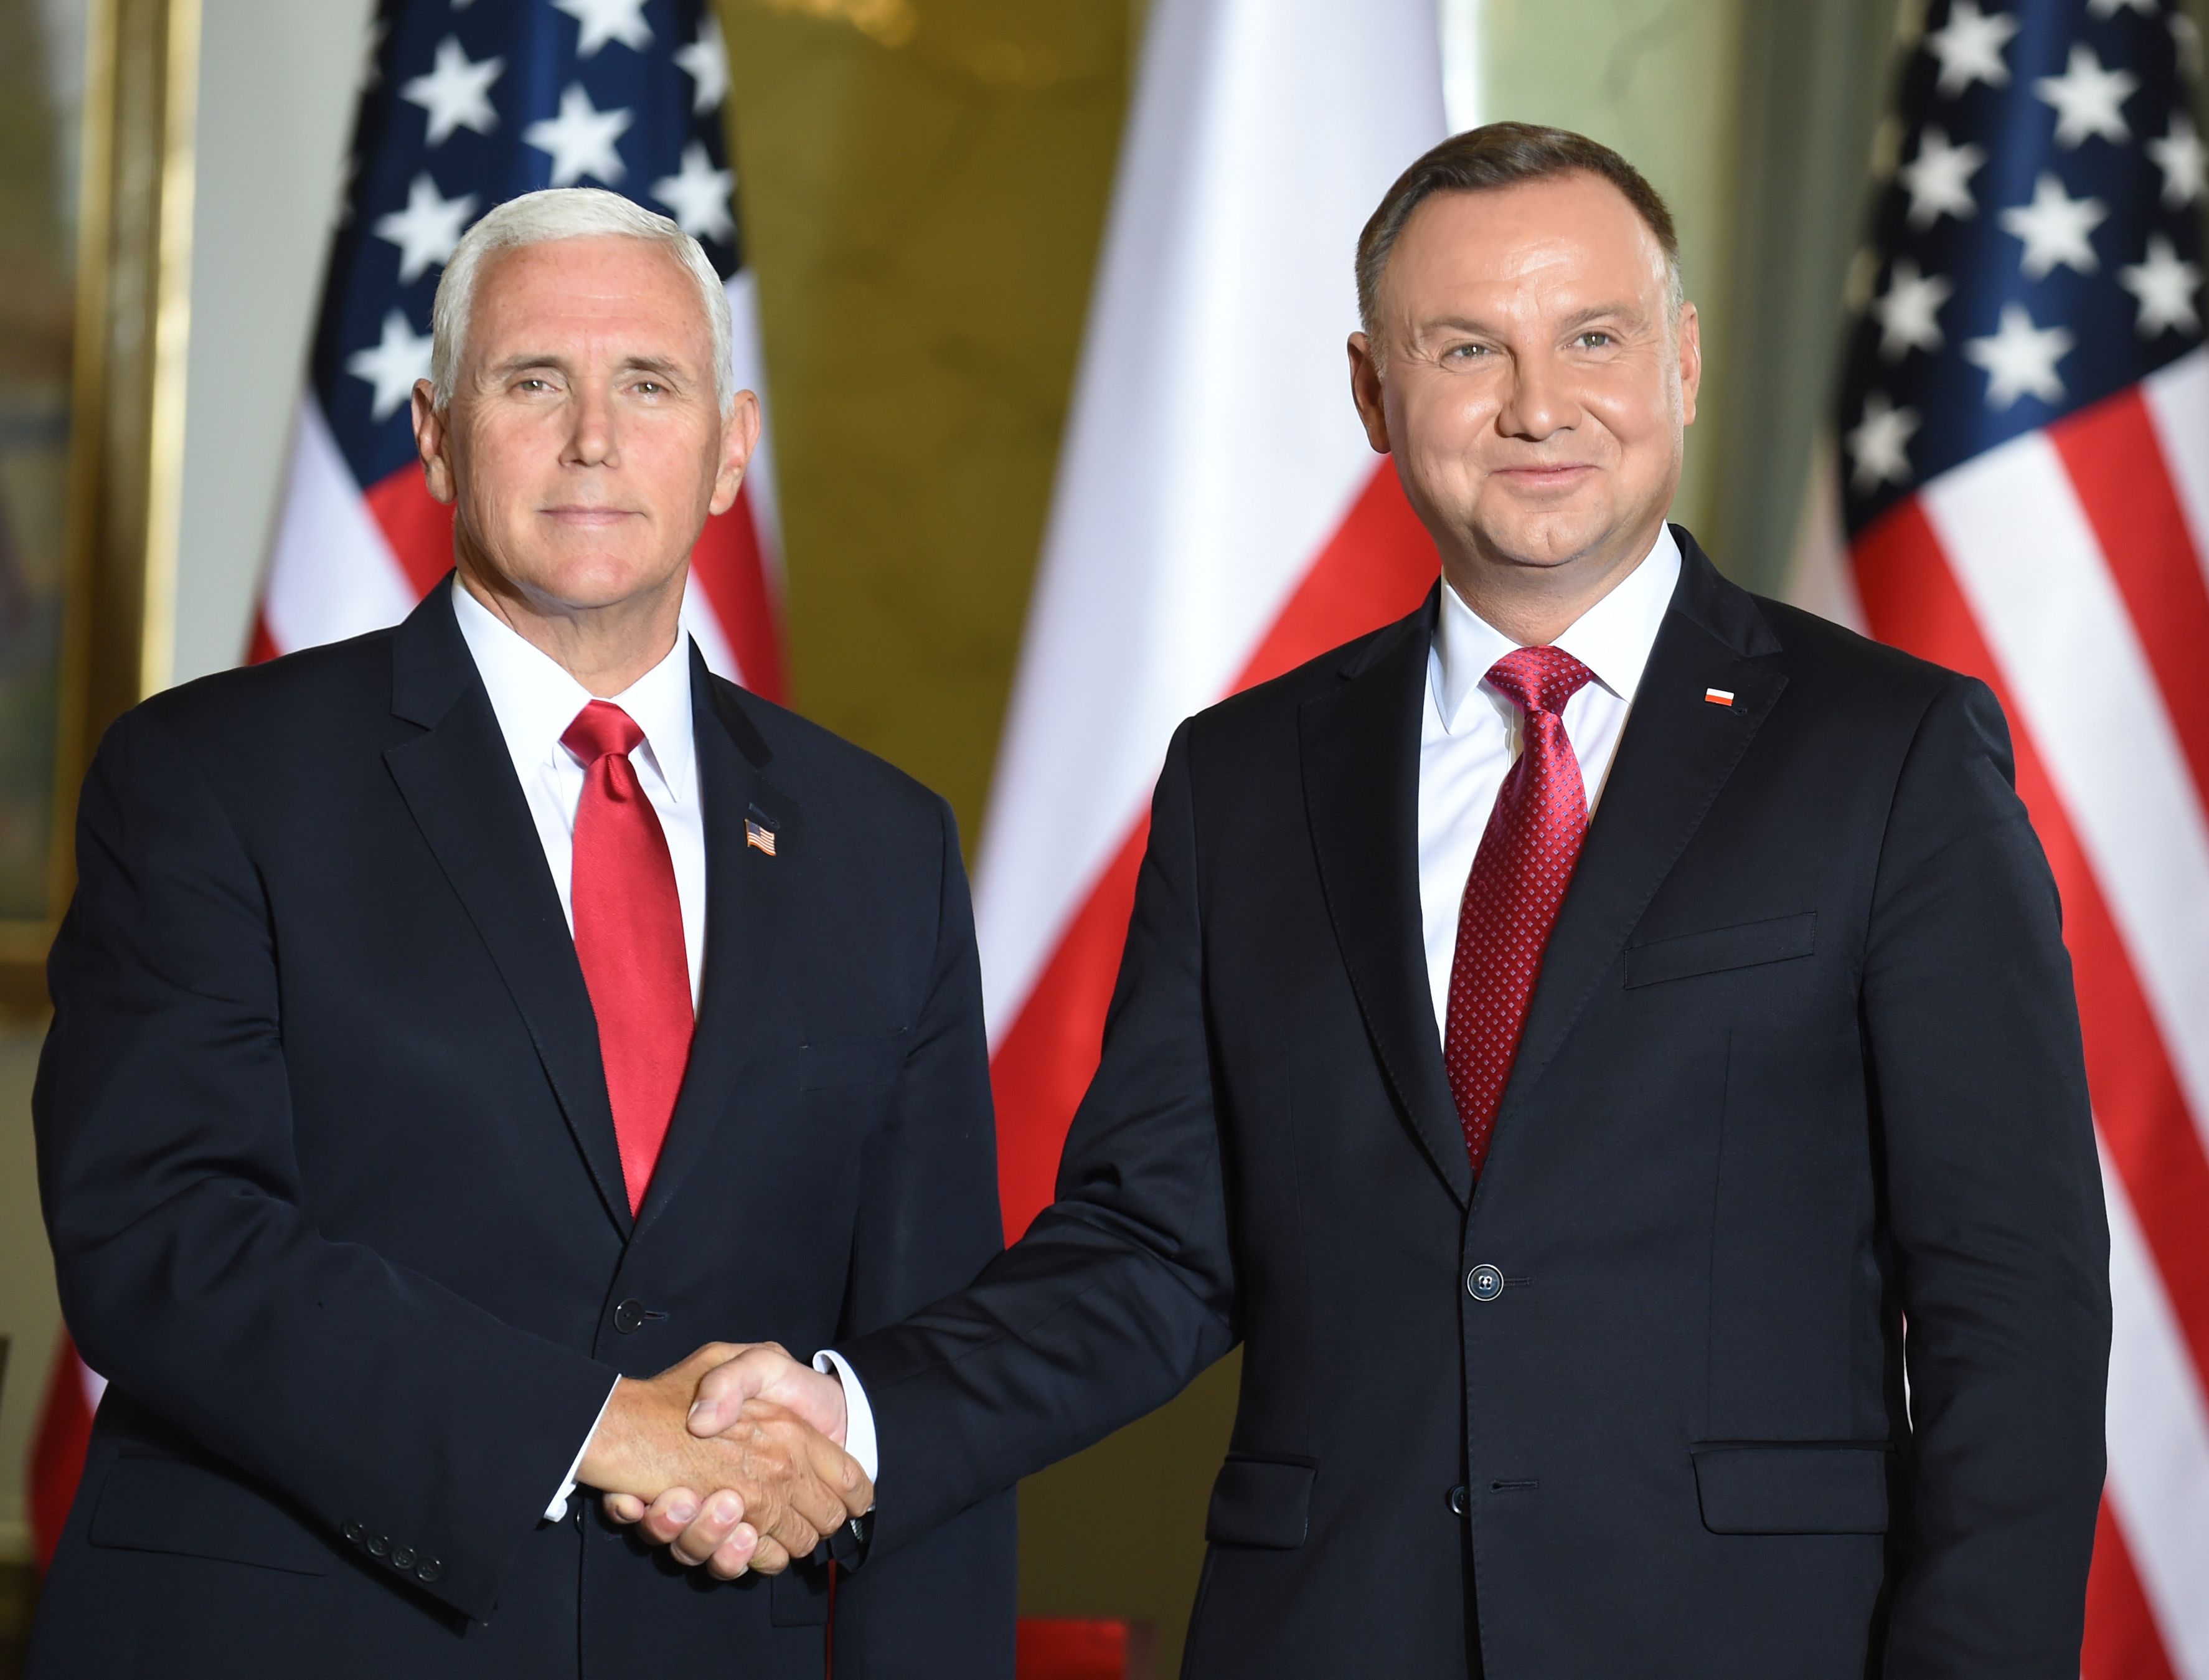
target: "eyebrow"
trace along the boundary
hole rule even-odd
[[[503,379],[533,368],[547,368],[565,373],[573,372],[569,359],[555,352],[522,352],[503,359],[488,370],[493,377]],[[687,377],[686,370],[675,359],[659,356],[635,356],[625,358],[621,364],[622,371],[653,374],[678,382]]]
[[[1637,304],[1625,301],[1604,303],[1576,311],[1561,325],[1567,335],[1582,329],[1592,322],[1610,317],[1640,325],[1646,319]],[[1419,332],[1459,330],[1496,335],[1499,330],[1483,322],[1457,315],[1434,317],[1421,323]]]

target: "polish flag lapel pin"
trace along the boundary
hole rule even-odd
[[[1707,703],[1731,708],[1736,702],[1735,691],[1712,687],[1705,689],[1703,699]]]

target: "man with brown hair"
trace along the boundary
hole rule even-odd
[[[880,1442],[879,1545],[938,1520],[1161,1402],[1239,1340],[1245,1360],[1233,1446],[1213,1491],[1188,1676],[1805,1678],[2074,1677],[2101,1473],[2107,1242],[2068,964],[2049,870],[2014,791],[2005,721],[1986,688],[1733,587],[1681,527],[1666,526],[1701,371],[1697,315],[1683,299],[1670,215],[1629,164],[1580,135],[1499,123],[1448,141],[1398,180],[1361,238],[1352,395],[1442,553],[1443,581],[1417,614],[1189,720],[1167,754],[1102,1063],[1068,1141],[1055,1205],[966,1292],[842,1346]],[[693,1429],[713,1430],[761,1393],[835,1428],[860,1396],[761,1349],[707,1376]]]

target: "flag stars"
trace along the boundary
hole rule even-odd
[[[590,58],[610,42],[617,42],[640,52],[651,45],[654,37],[642,14],[645,0],[553,0],[554,9],[577,20],[579,25],[578,57]]]
[[[1916,261],[1904,256],[1894,262],[1887,291],[1871,305],[1871,311],[1881,328],[1881,352],[1887,360],[1899,361],[1912,349],[1937,352],[1946,341],[1938,322],[1938,311],[1953,292],[1953,284],[1943,277],[1922,275]]]
[[[432,340],[429,334],[416,335],[403,311],[394,309],[386,316],[378,344],[353,353],[346,362],[347,371],[371,385],[370,418],[381,422],[409,401],[415,383],[430,374]]]
[[[530,124],[521,136],[529,146],[549,154],[552,160],[551,186],[570,186],[588,175],[611,187],[618,185],[628,173],[615,142],[633,123],[634,114],[625,108],[599,111],[580,83],[570,83],[562,95],[557,116]]]
[[[2181,208],[2209,191],[2209,151],[2189,117],[2175,113],[2166,135],[2146,142],[2144,149],[2163,175],[2162,199],[2166,207]]]
[[[496,128],[498,120],[488,91],[503,72],[505,60],[498,56],[471,63],[457,39],[448,36],[437,45],[432,69],[402,84],[401,98],[427,112],[426,145],[436,148],[460,127],[487,135]]]
[[[684,148],[680,174],[654,181],[651,191],[671,210],[682,230],[695,238],[729,241],[736,231],[730,202],[735,182],[733,172],[715,167],[703,143],[693,141]]]
[[[723,33],[717,18],[709,15],[701,21],[696,40],[673,51],[672,61],[694,81],[693,113],[702,116],[722,104],[729,90],[730,75]]]
[[[1898,177],[1911,200],[1907,219],[1912,228],[1930,228],[1944,213],[1962,220],[1974,215],[1977,206],[1968,184],[1971,176],[1986,163],[1986,153],[1976,144],[1952,145],[1943,128],[1928,124],[1922,137],[1917,157],[1898,172]]]
[[[1925,38],[1924,46],[1939,60],[1937,91],[1942,97],[1954,99],[1977,81],[1996,88],[2007,85],[2010,78],[2003,51],[2021,26],[2006,13],[1983,14],[1973,0],[1957,0],[1946,25]]]
[[[2204,278],[2200,266],[2180,258],[2169,238],[2158,232],[2148,238],[2146,256],[2141,263],[2122,266],[2118,272],[2119,284],[2135,298],[2138,305],[2137,330],[2142,338],[2153,338],[2170,330],[2198,334],[2202,327],[2195,300]]]
[[[2090,15],[2098,19],[2110,19],[2123,10],[2130,10],[2152,18],[2157,14],[2158,0],[2090,0]]]
[[[2131,137],[2121,111],[2125,100],[2140,86],[2138,78],[2127,70],[2105,69],[2091,46],[2074,43],[2070,48],[2066,72],[2061,76],[2037,78],[2033,91],[2056,111],[2056,142],[2067,149],[2075,149],[2088,138],[2098,136],[2120,145]]]
[[[2055,364],[2075,346],[2075,336],[2064,327],[2037,328],[2025,306],[2012,302],[2002,306],[1997,329],[1992,335],[1965,340],[1962,349],[1966,358],[1989,375],[1986,400],[1989,407],[1999,412],[2008,409],[2020,395],[2030,395],[2050,405],[2062,401],[2066,389]]]
[[[2107,208],[2097,198],[2069,198],[2059,178],[2044,171],[2037,178],[2031,203],[2002,210],[1998,220],[2002,229],[2024,243],[2021,267],[2027,279],[2041,280],[2060,264],[2089,274],[2099,267],[2089,235],[2108,216]]]
[[[400,247],[400,254],[399,279],[402,284],[411,283],[433,266],[441,266],[448,259],[479,202],[475,194],[443,199],[431,176],[424,171],[412,181],[406,208],[378,218],[372,228],[376,236]]]
[[[1853,460],[1852,486],[1859,496],[1875,491],[1882,484],[1907,484],[1912,475],[1906,445],[1921,424],[1921,416],[1911,408],[1895,408],[1885,393],[1875,391],[1867,395],[1860,422],[1847,433],[1844,443]]]

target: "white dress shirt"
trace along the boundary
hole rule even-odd
[[[573,834],[587,768],[560,741],[577,715],[594,697],[562,666],[511,628],[469,593],[456,576],[451,587],[458,624],[486,689],[536,828],[547,865],[572,934]],[[638,726],[645,739],[629,758],[665,836],[677,890],[694,1011],[698,1001],[705,953],[706,843],[694,729],[689,638],[681,635],[661,661],[613,700]],[[876,1466],[873,1420],[864,1393],[847,1374],[847,1448],[872,1478]],[[597,1426],[596,1420],[545,1516],[554,1522],[564,1517],[581,1463]],[[820,1368],[845,1370],[836,1355],[824,1354]]]
[[[1489,669],[1519,645],[1482,619],[1445,584],[1439,629],[1430,652],[1420,754],[1417,836],[1423,934],[1437,1031],[1447,1037],[1448,999],[1462,896],[1502,782],[1520,752],[1523,718],[1515,703],[1484,680]],[[1591,818],[1601,795],[1641,677],[1679,576],[1681,555],[1668,526],[1648,556],[1552,644],[1580,661],[1594,676],[1567,702],[1562,721],[1580,768]]]

